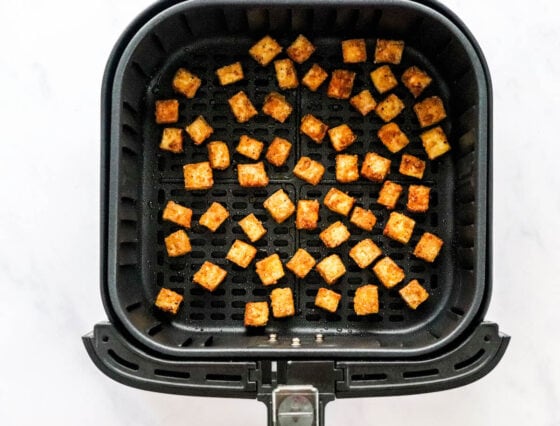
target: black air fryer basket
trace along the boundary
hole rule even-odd
[[[299,416],[312,424],[322,424],[325,403],[335,398],[408,394],[440,390],[467,384],[487,374],[500,360],[510,339],[484,319],[491,292],[491,82],[480,47],[462,22],[442,5],[426,0],[318,1],[314,0],[204,1],[160,1],[137,18],[119,40],[109,60],[104,79],[102,105],[101,292],[109,322],[100,323],[83,339],[89,354],[99,368],[115,380],[142,389],[175,394],[256,398],[269,404],[269,424],[283,424]],[[371,234],[353,228],[351,240],[338,252],[349,270],[337,286],[343,296],[335,315],[317,309],[313,302],[322,281],[314,271],[301,281],[288,273],[279,284],[293,288],[297,316],[281,320],[272,319],[265,329],[248,330],[242,325],[245,302],[267,299],[269,294],[251,267],[246,270],[228,264],[224,257],[233,239],[244,237],[236,222],[252,211],[264,222],[268,235],[257,243],[258,259],[277,252],[284,262],[301,246],[319,260],[328,254],[314,233],[296,231],[291,220],[277,225],[262,208],[262,201],[281,187],[294,199],[312,198],[321,200],[331,186],[341,187],[334,178],[334,152],[326,142],[319,146],[299,134],[299,121],[306,112],[316,115],[332,126],[348,123],[359,137],[347,152],[360,155],[373,150],[393,160],[393,169],[400,159],[374,140],[382,121],[373,114],[363,118],[345,101],[327,98],[324,85],[315,93],[302,88],[284,93],[295,110],[283,125],[262,114],[242,126],[233,119],[226,99],[243,89],[260,110],[265,95],[277,89],[272,65],[263,68],[248,56],[249,47],[267,33],[286,46],[302,32],[318,47],[311,59],[297,68],[300,77],[314,61],[328,69],[352,69],[358,74],[354,87],[365,87],[373,66],[371,57],[377,38],[404,39],[406,46],[401,65],[394,66],[396,76],[413,64],[427,70],[434,80],[420,99],[437,94],[443,99],[449,117],[442,124],[453,148],[449,154],[429,163],[423,180],[432,188],[429,213],[414,216],[416,227],[410,245],[405,246],[381,237],[389,213],[375,202],[381,185],[363,181],[342,188],[377,215],[378,223]],[[158,149],[161,128],[152,118],[156,99],[180,98],[180,126],[203,114],[215,130],[212,138],[233,144],[244,132],[268,142],[278,135],[294,142],[293,152],[284,168],[268,168],[270,183],[266,188],[240,188],[235,175],[236,153],[228,170],[215,173],[215,185],[209,191],[184,191],[182,165],[206,160],[206,147],[188,144],[184,154],[173,155]],[[368,235],[407,272],[407,280],[416,278],[427,287],[431,297],[416,311],[407,308],[396,290],[380,289],[380,314],[361,317],[354,314],[352,300],[356,288],[373,280],[371,270],[355,268],[348,258],[348,248]],[[178,228],[161,220],[161,212],[169,199],[193,208],[195,225],[188,231],[193,249],[189,256],[167,258],[163,238]],[[408,106],[396,121],[412,140],[406,152],[425,156],[419,137],[420,130],[411,107],[415,100],[401,85],[395,92]],[[208,259],[229,271],[225,282],[211,294],[192,283],[192,275]],[[322,162],[328,168],[320,185],[312,186],[293,178],[292,170],[298,157],[305,155]],[[432,265],[415,258],[410,253],[423,231],[433,232],[445,240],[444,250]],[[186,67],[204,81],[195,98],[188,102],[172,92],[171,80],[178,67]],[[212,200],[227,205],[231,218],[214,234],[198,225],[198,219]],[[170,288],[184,295],[184,302],[176,317],[165,316],[152,306],[160,287]],[[342,64],[340,40],[365,37],[368,48],[368,62],[361,64]],[[220,87],[213,71],[241,59],[247,79],[233,85]],[[413,180],[393,171],[390,178],[407,187]],[[322,210],[319,229],[338,219]],[[404,210],[403,200],[396,210]]]

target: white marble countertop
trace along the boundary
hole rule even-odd
[[[99,95],[104,64],[114,43],[127,24],[149,4],[151,0],[26,2],[7,0],[0,2],[0,79],[2,135],[0,162],[0,286],[0,320],[4,327],[0,357],[0,425],[221,425],[225,424],[264,425],[265,406],[255,401],[185,397],[157,394],[124,387],[101,374],[89,359],[79,338],[105,317],[98,290],[99,164]],[[560,144],[558,140],[560,101],[560,32],[558,3],[546,0],[473,2],[464,0],[446,0],[446,4],[462,18],[476,36],[487,56],[494,86],[494,292],[487,319],[497,321],[503,331],[514,336],[505,357],[490,375],[466,387],[433,394],[399,397],[338,400],[327,407],[327,425],[354,424],[473,425],[524,424],[560,426],[560,343],[557,330],[560,287],[555,265],[560,259]]]

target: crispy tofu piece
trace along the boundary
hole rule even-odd
[[[423,92],[425,88],[429,86],[432,80],[430,76],[427,73],[415,66],[412,66],[404,71],[401,77],[401,81],[410,92],[416,98]]]
[[[377,219],[373,212],[358,206],[356,206],[353,211],[350,218],[350,222],[359,228],[367,231],[371,231],[375,225],[377,221]]]
[[[442,128],[439,126],[424,132],[420,135],[424,148],[430,160],[433,160],[437,158],[450,151],[451,147],[448,142],[447,138]]]
[[[354,96],[350,98],[350,104],[364,116],[375,110],[377,103],[369,90],[365,89]]]
[[[185,130],[193,141],[195,145],[201,145],[205,140],[209,138],[214,131],[212,127],[206,121],[203,116],[198,116],[191,124],[187,126]]]
[[[245,123],[258,114],[258,112],[244,91],[240,91],[227,100],[233,113],[238,123]]]
[[[173,98],[168,100],[160,100],[155,102],[155,119],[157,124],[165,124],[176,123],[179,118],[179,102]]]
[[[395,153],[401,150],[409,144],[409,139],[396,123],[392,122],[384,125],[378,130],[378,136],[383,144],[384,144],[391,153]]]
[[[340,214],[344,216],[348,216],[356,200],[352,197],[334,187],[329,190],[324,199],[324,203],[327,208],[336,213]]]
[[[399,168],[399,172],[404,175],[417,178],[422,180],[425,169],[426,163],[419,158],[409,154],[403,154]]]
[[[298,278],[302,279],[306,277],[308,273],[312,270],[316,263],[316,261],[305,249],[299,248],[291,259],[287,262],[286,267],[294,273]]]
[[[347,124],[343,124],[328,130],[329,137],[332,145],[334,149],[338,152],[342,151],[350,146],[355,142],[357,137],[353,132],[351,128]]]
[[[165,242],[167,253],[169,257],[178,257],[184,255],[192,251],[191,244],[189,238],[187,234],[184,230],[179,230],[165,237]]]
[[[324,81],[328,78],[328,74],[322,67],[317,64],[313,64],[312,66],[304,76],[302,79],[302,84],[310,90],[314,92],[317,91]]]
[[[295,206],[289,197],[283,189],[280,189],[270,196],[263,202],[263,206],[277,223],[282,223],[286,220],[293,214],[295,210]]]
[[[227,209],[218,202],[213,202],[207,210],[202,215],[199,220],[200,225],[207,227],[210,231],[215,232],[225,220],[229,217],[229,213]]]
[[[287,58],[274,61],[274,66],[276,74],[277,81],[280,88],[284,90],[289,89],[293,89],[298,87],[299,83],[296,70],[294,64],[292,60]]]
[[[166,288],[161,288],[156,298],[155,302],[155,306],[161,310],[170,313],[174,315],[178,312],[180,305],[183,301],[183,297],[182,295],[171,290]]]
[[[227,271],[209,261],[205,261],[199,269],[193,276],[193,282],[212,292],[223,282],[227,275]]]
[[[267,302],[247,302],[245,306],[244,321],[244,325],[247,327],[263,327],[267,325],[269,317],[269,308]]]
[[[222,141],[212,141],[207,144],[209,162],[212,169],[224,170],[228,168],[231,162],[230,155],[228,147],[226,143]]]
[[[250,48],[249,53],[253,59],[263,66],[267,66],[280,52],[281,54],[282,48],[278,42],[271,37],[267,35],[260,40],[256,43]]]
[[[260,162],[252,164],[238,164],[237,167],[238,181],[241,187],[264,187],[268,185],[269,179],[264,166],[264,162]]]
[[[421,101],[413,106],[413,109],[416,114],[419,123],[422,128],[430,126],[439,122],[446,118],[446,112],[444,107],[443,102],[440,97],[436,96],[432,96]]]
[[[295,308],[294,304],[293,295],[291,288],[277,288],[271,291],[270,297],[273,315],[276,318],[280,318],[289,317],[295,315]]]
[[[296,219],[295,223],[298,230],[313,230],[317,228],[318,224],[319,216],[319,212],[320,206],[318,200],[303,200],[299,199],[297,204]]]
[[[353,302],[355,314],[360,316],[378,313],[379,311],[378,288],[376,285],[367,284],[356,289],[356,290]]]
[[[251,242],[255,242],[264,236],[267,232],[262,223],[253,213],[252,213],[242,219],[238,222],[243,231],[247,236]]]
[[[408,243],[412,235],[415,225],[415,221],[403,214],[396,212],[391,212],[388,220],[382,234],[394,240],[404,244]]]
[[[363,269],[366,268],[376,259],[382,254],[382,250],[369,238],[363,240],[359,242],[349,251],[349,255],[359,267]]]
[[[256,139],[252,138],[247,135],[242,135],[238,144],[236,148],[236,152],[240,154],[253,160],[258,160],[264,148],[264,143]]]
[[[443,245],[443,240],[435,235],[428,232],[425,232],[421,237],[414,250],[413,254],[417,257],[431,263],[435,261]]]
[[[284,123],[291,113],[293,109],[291,105],[284,96],[276,92],[270,92],[265,98],[264,104],[262,109],[265,114],[271,117],[280,123]]]
[[[404,270],[397,265],[390,257],[386,256],[378,262],[376,264],[373,268],[373,271],[377,277],[385,287],[389,288],[393,287],[399,283],[404,280],[405,276]]]
[[[308,60],[315,50],[315,46],[303,35],[300,34],[292,43],[286,50],[286,54],[296,63],[300,64]]]
[[[348,183],[357,181],[359,178],[358,159],[358,155],[344,154],[337,154],[335,162],[336,166],[335,170],[336,180],[342,183]]]
[[[394,209],[400,196],[404,187],[394,182],[388,180],[384,182],[378,196],[377,203],[381,204],[389,209]]]
[[[379,117],[386,123],[392,120],[400,114],[405,107],[404,103],[402,101],[399,97],[394,94],[390,94],[389,96],[379,103],[376,107],[376,112]]]
[[[370,73],[370,77],[372,82],[376,89],[380,94],[386,93],[394,88],[398,86],[398,81],[388,65],[384,65],[379,67]]]
[[[311,159],[310,157],[302,156],[298,161],[294,168],[293,173],[296,177],[305,181],[313,185],[317,185],[320,181],[325,173],[325,167],[321,163]]]
[[[328,129],[328,125],[327,125],[317,118],[310,114],[307,114],[301,119],[300,132],[308,136],[314,141],[319,144],[321,143],[324,138],[326,134]]]
[[[193,163],[184,165],[183,170],[185,185],[185,189],[190,190],[206,190],[211,188],[214,185],[212,169],[209,162],[203,162],[199,163]]]
[[[266,286],[275,284],[285,275],[282,263],[278,254],[276,253],[256,262],[256,272],[260,279],[262,283]]]
[[[173,201],[168,201],[163,211],[162,217],[163,219],[177,224],[187,228],[191,228],[192,211],[191,209],[178,204]]]
[[[381,156],[373,152],[367,152],[362,165],[361,171],[361,175],[369,180],[377,183],[381,183],[386,177],[390,171],[391,160]]]
[[[316,270],[327,284],[332,285],[340,278],[346,273],[346,269],[340,257],[336,254],[332,254],[321,261],[317,264],[315,268]]]
[[[407,209],[412,212],[417,213],[423,213],[427,211],[429,207],[430,193],[430,188],[422,185],[410,185],[409,187],[407,205]]]
[[[414,310],[421,304],[429,298],[429,294],[419,282],[415,279],[411,281],[399,291],[399,293],[403,299],[410,308]]]
[[[345,70],[334,70],[331,75],[331,79],[327,91],[327,96],[336,99],[346,99],[350,98],[353,87],[355,77],[356,73],[351,71]]]
[[[189,99],[191,99],[195,97],[197,91],[201,85],[202,82],[200,78],[193,74],[189,71],[183,68],[179,68],[175,74],[172,83],[173,88],[175,91],[184,95]]]
[[[226,259],[234,263],[242,268],[247,268],[252,261],[255,257],[257,253],[257,249],[251,245],[240,240],[236,239],[230,248],[227,254]]]
[[[335,248],[339,246],[345,242],[349,239],[351,235],[347,228],[341,221],[337,221],[329,226],[319,234],[319,237],[327,248]]]
[[[235,62],[235,63],[222,67],[215,71],[219,81],[222,86],[236,83],[244,79],[244,74],[241,62]]]
[[[163,131],[161,141],[159,145],[160,149],[174,153],[179,153],[183,152],[183,138],[182,129],[178,128],[165,128]]]
[[[367,56],[365,39],[352,39],[350,40],[345,40],[341,42],[343,62],[346,63],[359,63],[367,61]]]
[[[404,41],[396,40],[392,40],[378,39],[376,43],[375,56],[374,63],[384,63],[399,64],[401,61],[403,51],[405,46]]]
[[[339,303],[341,298],[341,295],[331,290],[324,288],[320,288],[317,293],[315,300],[315,305],[320,308],[332,313],[336,312]]]
[[[286,162],[291,152],[292,144],[287,140],[279,137],[275,137],[269,146],[266,153],[265,157],[268,162],[277,167],[283,166]]]

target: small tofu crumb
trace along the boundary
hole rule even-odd
[[[264,327],[268,323],[269,315],[269,308],[267,302],[247,302],[245,306],[244,321],[244,325],[247,327]]]
[[[315,300],[315,305],[320,308],[332,313],[336,312],[339,302],[341,298],[341,295],[331,290],[324,288],[320,288],[317,293]]]
[[[377,103],[373,97],[370,91],[366,89],[360,92],[356,95],[350,98],[350,104],[364,116],[375,110]]]
[[[383,157],[373,152],[367,152],[362,165],[361,171],[361,175],[369,180],[377,183],[381,183],[386,177],[390,171],[391,160]]]
[[[251,242],[255,242],[264,236],[267,232],[262,223],[253,213],[252,213],[242,219],[238,222],[243,231],[247,236]]]
[[[404,187],[394,182],[388,180],[384,182],[378,196],[377,203],[381,204],[389,209],[394,209],[400,196]]]
[[[425,232],[420,239],[415,248],[413,254],[417,257],[431,263],[435,261],[443,245],[443,240],[431,233]]]
[[[412,235],[415,224],[415,221],[407,216],[397,212],[392,212],[388,220],[384,229],[383,234],[388,237],[403,244],[407,244]]]
[[[418,179],[422,179],[425,169],[426,163],[419,158],[409,154],[403,154],[400,165],[399,170],[400,173],[407,176],[414,177]]]
[[[343,61],[345,63],[359,63],[367,61],[367,56],[365,39],[352,39],[350,40],[345,40],[341,42]]]
[[[173,98],[169,100],[160,100],[155,102],[155,119],[157,124],[165,124],[176,123],[179,118],[179,102]]]
[[[294,64],[291,59],[281,59],[274,61],[274,64],[278,85],[282,90],[290,89],[294,89],[298,87],[299,83],[296,70]]]
[[[214,131],[212,127],[206,121],[203,116],[198,116],[191,124],[187,126],[185,130],[193,141],[195,145],[199,145],[203,143]]]
[[[405,45],[403,41],[397,40],[392,40],[378,39],[376,43],[375,56],[374,63],[386,63],[399,64],[401,61],[403,51]]]
[[[382,250],[369,238],[363,240],[359,242],[349,251],[349,255],[359,267],[363,269],[366,268],[382,254]]]
[[[269,179],[263,162],[260,162],[252,164],[238,164],[237,167],[238,181],[241,187],[264,187],[268,185]]]
[[[336,167],[336,181],[343,183],[348,183],[357,181],[359,178],[358,155],[344,154],[338,154],[335,161]]]
[[[268,162],[277,167],[283,166],[286,162],[288,158],[291,151],[292,145],[288,140],[279,137],[275,137],[269,146],[267,150],[265,158]]]
[[[295,211],[295,206],[289,197],[283,189],[279,189],[269,197],[263,202],[263,206],[277,223],[281,223],[288,219]]]
[[[391,153],[395,153],[401,150],[409,144],[409,139],[396,123],[392,122],[382,126],[378,131],[378,136],[383,144],[384,144]]]
[[[257,262],[256,263],[256,272],[260,279],[262,283],[266,286],[275,284],[285,275],[282,263],[278,254],[276,253]]]
[[[282,47],[278,43],[278,42],[271,37],[267,35],[260,40],[256,43],[250,48],[249,53],[253,59],[263,66],[267,66],[282,50]]]
[[[162,217],[163,219],[177,224],[187,228],[191,228],[192,211],[191,209],[183,206],[172,201],[168,201],[163,211]]]
[[[174,153],[183,153],[183,138],[182,129],[178,128],[165,128],[163,131],[161,141],[159,145],[160,149]]]
[[[155,302],[155,306],[161,310],[172,314],[176,315],[180,306],[183,300],[183,296],[176,292],[166,288],[161,288],[156,298]]]
[[[451,147],[448,142],[447,138],[442,128],[438,126],[425,132],[420,135],[424,148],[430,160],[433,160],[437,158],[450,151]]]
[[[314,46],[305,36],[300,34],[294,41],[286,50],[286,54],[295,62],[300,64],[308,60],[315,50]]]
[[[350,196],[334,187],[329,190],[324,199],[324,203],[327,208],[336,213],[340,214],[347,217],[355,202],[355,198]]]
[[[319,162],[315,161],[308,157],[302,156],[294,167],[293,173],[296,177],[305,181],[313,185],[317,185],[321,180],[325,172],[325,167]]]
[[[395,286],[399,283],[404,280],[405,276],[404,270],[397,265],[390,257],[386,256],[378,262],[376,264],[373,268],[374,273],[384,286],[388,288],[391,288]]]
[[[197,163],[187,164],[183,166],[183,170],[185,186],[185,189],[190,190],[206,190],[212,188],[214,183],[212,169],[209,162]]]
[[[242,268],[247,268],[252,261],[255,257],[257,253],[257,249],[249,244],[242,241],[236,239],[230,248],[226,256],[226,259],[229,260]]]
[[[317,228],[318,224],[319,216],[319,212],[320,206],[318,200],[303,200],[299,199],[297,204],[296,221],[295,220],[296,229],[301,230],[313,230]]]
[[[182,256],[188,253],[192,250],[190,241],[187,234],[184,230],[179,230],[165,237],[165,242],[167,253],[169,257],[177,257]]]
[[[429,86],[432,80],[430,76],[425,72],[414,65],[406,70],[402,75],[401,80],[414,97],[416,98],[422,93],[425,88]]]
[[[193,282],[212,292],[221,284],[227,275],[227,271],[209,261],[205,261],[197,272],[193,276]]]
[[[412,212],[417,213],[423,213],[429,210],[430,188],[422,185],[410,185],[409,188],[408,194],[407,209]]]
[[[214,141],[207,144],[209,162],[212,169],[223,170],[227,169],[230,165],[230,156],[228,147],[226,143],[222,141]]]
[[[294,305],[293,294],[291,288],[277,288],[272,291],[270,295],[273,314],[274,318],[280,318],[289,317],[295,315],[295,309]]]
[[[216,74],[219,80],[221,86],[225,86],[226,85],[233,84],[240,81],[244,79],[244,73],[242,67],[241,62],[235,62],[235,63],[222,67],[216,70]]]
[[[266,97],[262,109],[263,113],[271,117],[280,123],[284,123],[291,113],[293,109],[291,105],[284,96],[276,92],[270,92]]]
[[[333,128],[331,128],[328,132],[333,148],[338,152],[342,151],[350,146],[355,142],[357,137],[353,132],[351,128],[347,124],[343,124]]]
[[[345,242],[349,239],[351,235],[346,226],[342,222],[338,221],[329,226],[319,234],[321,240],[327,248],[335,248],[339,246]]]
[[[193,74],[189,71],[183,68],[179,68],[175,74],[173,79],[172,86],[175,91],[184,95],[189,99],[194,98],[202,82],[200,78]]]
[[[386,98],[382,101],[377,104],[376,108],[376,112],[379,117],[386,123],[392,120],[398,116],[402,111],[406,107],[402,101],[399,97],[392,93]]]
[[[302,84],[310,90],[314,92],[318,90],[318,89],[322,84],[328,77],[328,73],[321,67],[317,64],[313,64],[312,66],[304,76],[302,79]]]
[[[446,112],[444,107],[443,102],[440,97],[436,96],[432,96],[421,101],[413,106],[413,109],[416,114],[419,123],[422,128],[430,126],[439,122],[446,118]]]
[[[225,220],[229,217],[229,213],[227,209],[218,202],[213,202],[207,210],[202,215],[199,220],[200,225],[207,227],[210,231],[215,232]]]
[[[308,136],[314,141],[319,144],[321,143],[325,136],[329,126],[309,113],[302,118],[300,128],[300,132]]]
[[[336,99],[346,99],[350,98],[353,86],[356,73],[351,71],[345,70],[334,70],[331,75],[331,79],[327,91],[327,96]]]
[[[332,285],[340,278],[346,273],[346,269],[340,257],[336,254],[332,254],[321,261],[317,264],[315,268],[316,270],[327,284]]]
[[[253,160],[258,160],[264,148],[264,143],[256,139],[252,138],[247,135],[241,135],[240,140],[236,148],[236,152],[244,156]]]
[[[403,299],[410,308],[414,310],[421,304],[428,299],[429,295],[422,285],[416,279],[411,281],[404,287],[399,291],[399,293]]]
[[[302,279],[306,277],[308,273],[312,270],[316,263],[316,261],[305,249],[299,248],[291,259],[287,262],[286,267],[295,274],[298,278]]]
[[[229,104],[232,112],[239,123],[244,123],[250,120],[254,116],[258,115],[258,112],[244,91],[240,91],[227,100]]]
[[[374,86],[380,94],[386,93],[394,88],[398,85],[398,81],[388,65],[383,65],[370,73],[370,77]]]
[[[354,310],[356,314],[362,316],[364,315],[375,314],[379,312],[378,287],[374,285],[368,284],[356,289],[355,295],[353,300]]]
[[[359,228],[367,231],[371,231],[375,225],[377,221],[377,219],[373,212],[358,206],[354,208],[354,209],[350,218],[350,222]]]

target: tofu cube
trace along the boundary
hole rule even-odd
[[[354,96],[350,98],[350,104],[364,116],[375,110],[377,103],[369,90],[365,89]]]
[[[157,124],[165,124],[176,123],[179,118],[179,102],[173,98],[169,100],[160,100],[155,102],[155,119]]]
[[[396,40],[392,40],[378,39],[376,43],[374,63],[384,63],[399,64],[401,61],[403,51],[405,46],[404,41]]]
[[[342,151],[347,148],[355,142],[356,136],[348,125],[344,124],[335,127],[330,129],[328,132],[333,148],[338,152]]]
[[[383,65],[370,73],[370,77],[375,88],[381,94],[382,94],[387,92],[398,86],[398,81],[388,65]]]
[[[308,273],[312,270],[316,263],[316,261],[305,249],[299,248],[291,259],[287,262],[286,267],[295,274],[298,278],[302,279],[306,277]]]
[[[256,139],[250,137],[246,135],[242,135],[238,144],[235,151],[244,156],[253,160],[258,160],[264,148],[264,143]]]
[[[256,272],[260,279],[262,283],[266,286],[275,284],[285,275],[282,263],[278,254],[276,253],[257,262],[256,263]]]
[[[394,209],[400,196],[404,187],[394,182],[388,180],[384,182],[378,196],[377,203],[381,204],[389,209]]]
[[[409,154],[403,154],[399,168],[399,172],[404,175],[417,178],[422,180],[425,169],[426,163],[419,158]]]
[[[355,295],[353,300],[354,310],[355,314],[360,316],[379,313],[378,286],[367,284],[356,289]]]
[[[325,167],[321,163],[311,159],[310,157],[302,156],[298,161],[294,168],[293,173],[296,177],[305,181],[313,185],[317,185],[322,178],[325,172]]]
[[[413,106],[413,109],[416,114],[419,123],[422,128],[430,126],[439,122],[446,118],[446,111],[442,101],[440,97],[436,96],[432,96],[421,101]]]
[[[448,142],[447,138],[442,128],[439,126],[422,133],[420,136],[425,150],[430,160],[433,160],[437,158],[450,151],[451,147]]]
[[[312,66],[304,76],[302,79],[302,84],[306,87],[313,92],[317,91],[324,81],[328,78],[328,74],[322,67],[317,64],[313,64]]]
[[[308,136],[314,141],[319,144],[321,143],[324,138],[326,134],[328,129],[328,125],[327,125],[317,118],[310,114],[307,114],[302,118],[300,128],[300,132]]]
[[[242,268],[247,268],[252,261],[255,257],[257,253],[257,249],[251,245],[240,240],[236,239],[227,254],[226,259],[234,263]]]
[[[252,213],[242,219],[238,222],[243,231],[247,236],[251,242],[255,242],[264,236],[267,232],[262,223],[253,213]]]
[[[431,263],[433,263],[439,254],[440,250],[443,245],[443,240],[431,233],[425,232],[420,239],[415,248],[413,254],[417,257]]]
[[[410,185],[409,187],[407,205],[407,209],[412,212],[417,213],[423,213],[427,211],[429,207],[430,193],[430,188],[422,185]]]
[[[356,181],[359,179],[358,159],[358,155],[344,154],[337,154],[335,162],[336,166],[335,170],[336,180],[342,183],[348,183]]]
[[[240,91],[227,100],[229,104],[232,112],[239,123],[245,123],[258,114],[258,112],[255,108],[250,100],[244,91]]]
[[[283,166],[286,162],[291,152],[292,144],[287,140],[279,137],[275,137],[269,146],[266,153],[265,157],[268,162],[277,167]]]
[[[207,144],[209,162],[212,169],[223,170],[227,169],[230,165],[231,161],[228,147],[226,143],[222,141],[212,141]]]
[[[359,63],[367,61],[367,56],[365,39],[352,39],[350,40],[345,40],[341,42],[343,62],[346,63]]]
[[[267,302],[247,302],[245,306],[244,321],[244,325],[247,327],[263,327],[267,325],[269,317],[269,308]]]
[[[282,318],[289,317],[295,315],[295,309],[293,295],[291,288],[276,288],[270,293],[272,311],[275,318]]]
[[[183,152],[183,138],[182,129],[178,128],[165,128],[163,131],[161,141],[159,145],[160,149],[174,153],[179,153]]]
[[[324,199],[324,203],[327,208],[336,213],[340,214],[344,216],[348,216],[356,200],[352,197],[334,187],[329,190]]]
[[[359,242],[349,251],[349,255],[359,267],[363,269],[366,268],[376,259],[382,254],[382,250],[369,238],[363,240]]]
[[[182,256],[188,253],[192,250],[190,241],[188,236],[184,230],[179,230],[165,237],[165,242],[167,253],[169,257],[177,257]]]
[[[350,98],[353,87],[355,77],[356,73],[351,71],[345,70],[336,70],[332,72],[331,77],[327,91],[327,96],[336,99],[346,99]]]
[[[382,234],[394,240],[404,244],[408,243],[412,235],[414,228],[415,224],[414,220],[400,213],[396,212],[392,212]]]
[[[298,230],[313,230],[317,228],[318,224],[319,216],[319,212],[320,206],[318,200],[303,200],[299,199],[297,204],[296,219],[295,223]]]
[[[373,212],[358,206],[353,209],[350,219],[350,223],[351,223],[359,228],[369,232],[373,229],[377,221],[377,219]]]
[[[163,219],[177,224],[186,228],[190,228],[191,226],[192,213],[193,213],[191,209],[178,204],[173,201],[168,201],[163,211],[162,217]]]
[[[308,60],[315,50],[315,46],[303,35],[300,34],[294,41],[286,50],[286,54],[296,63],[300,64]]]
[[[345,242],[349,239],[351,235],[346,226],[342,222],[338,221],[329,226],[318,235],[322,241],[327,248],[335,248],[339,246]]]
[[[185,186],[185,189],[190,190],[206,190],[211,188],[214,185],[212,169],[209,162],[197,163],[187,164],[183,166],[183,170]]]
[[[259,162],[252,164],[238,164],[237,167],[238,181],[241,187],[264,187],[268,185],[269,179],[263,162]]]
[[[282,223],[286,220],[293,214],[295,210],[295,206],[289,197],[283,189],[279,189],[273,194],[269,197],[263,202],[263,206],[277,223]]]
[[[156,298],[155,302],[155,306],[161,310],[170,313],[174,315],[177,314],[179,307],[183,300],[183,296],[182,295],[171,290],[166,288],[161,288]]]
[[[216,70],[216,74],[219,80],[220,85],[224,86],[226,85],[233,84],[240,81],[244,79],[244,74],[241,62],[235,62],[235,63],[222,67]]]
[[[411,281],[399,291],[399,293],[403,299],[410,308],[414,310],[421,304],[429,298],[429,294],[419,282],[415,279]]]
[[[199,220],[200,225],[204,226],[210,230],[210,231],[215,232],[221,225],[229,216],[228,210],[218,202],[213,202],[207,210],[202,215]]]
[[[282,47],[278,43],[278,42],[271,37],[267,35],[260,40],[251,47],[249,51],[250,56],[262,66],[266,66],[282,51]]]
[[[193,282],[212,292],[223,282],[227,275],[227,271],[209,261],[205,261],[199,269],[193,276]]]
[[[197,91],[201,85],[202,82],[200,78],[193,74],[189,71],[183,68],[179,68],[175,74],[172,83],[173,88],[175,91],[184,95],[189,99],[191,99],[195,97]]]
[[[331,290],[324,288],[320,288],[317,293],[315,300],[315,305],[320,308],[332,313],[336,312],[339,303],[341,298],[341,295]]]
[[[400,98],[394,94],[390,94],[389,96],[379,103],[376,107],[376,112],[379,117],[386,123],[392,120],[399,115],[405,106]]]
[[[409,144],[409,139],[396,123],[392,122],[382,126],[378,131],[378,136],[382,142],[391,153],[395,153],[401,150]]]
[[[395,286],[405,279],[405,275],[404,270],[397,265],[390,257],[386,256],[378,262],[376,264],[373,268],[373,271],[377,277],[385,287],[390,288]]]
[[[321,261],[317,264],[315,268],[316,270],[328,285],[332,285],[340,278],[346,273],[346,269],[340,257],[336,254],[332,254]]]
[[[377,183],[381,183],[386,177],[390,171],[391,160],[390,160],[372,152],[367,152],[362,165],[361,171],[361,175],[369,180]]]
[[[280,123],[284,123],[291,113],[293,109],[291,105],[284,96],[276,92],[270,92],[265,98],[264,104],[262,109],[265,114],[271,117]]]
[[[293,61],[290,59],[282,59],[274,61],[274,66],[276,74],[276,77],[279,87],[284,90],[289,89],[294,89],[298,87],[299,83],[296,70]]]
[[[401,81],[410,92],[416,98],[423,92],[425,88],[429,86],[432,80],[430,76],[427,73],[415,66],[412,66],[404,71],[401,77]]]
[[[185,130],[193,141],[195,145],[201,145],[214,131],[212,127],[207,123],[203,116],[198,116],[191,124],[187,126]]]

